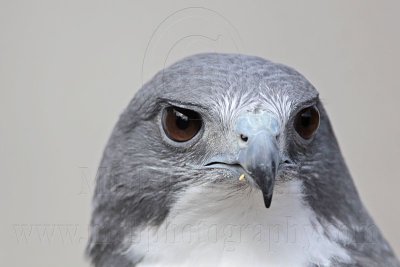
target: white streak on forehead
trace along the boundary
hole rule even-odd
[[[267,86],[267,92],[262,91],[258,94],[246,92],[246,93],[235,91],[229,91],[225,94],[213,99],[217,106],[216,110],[221,122],[227,125],[232,125],[237,118],[237,117],[246,112],[251,112],[258,113],[262,111],[272,113],[282,125],[290,118],[291,111],[294,106],[288,95],[269,88]]]
[[[218,114],[221,121],[222,122],[229,125],[233,122],[237,115],[241,113],[246,110],[250,109],[257,103],[252,98],[249,93],[241,93],[237,92],[227,91],[227,93],[213,100],[216,102],[217,109],[216,110]]]
[[[262,100],[261,101],[265,102],[269,112],[271,112],[278,116],[277,117],[282,123],[287,121],[288,120],[291,113],[291,111],[293,107],[294,106],[292,101],[290,100],[288,95],[279,93],[271,94],[266,95],[263,91],[260,95]]]

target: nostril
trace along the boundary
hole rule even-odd
[[[240,137],[241,140],[245,142],[249,141],[248,140],[248,137],[245,135],[241,134]]]
[[[294,163],[289,159],[286,159],[281,162],[286,165],[290,165]]]

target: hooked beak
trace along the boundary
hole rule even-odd
[[[269,208],[271,204],[277,169],[280,160],[277,142],[275,136],[267,131],[259,131],[259,132],[250,136],[246,136],[243,140],[243,145],[235,157],[236,159],[232,161],[232,157],[226,158],[220,156],[215,160],[210,162],[207,166],[222,165],[227,168],[239,165],[246,173],[249,179],[252,179],[257,186],[261,191],[263,196],[265,207]]]
[[[250,137],[248,137],[247,144],[239,153],[238,159],[238,163],[246,170],[262,192],[264,201],[266,208],[269,208],[271,204],[273,192],[279,159],[279,151],[275,137],[265,131],[262,131]]]

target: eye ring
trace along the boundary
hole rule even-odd
[[[197,135],[201,128],[203,124],[200,114],[192,110],[182,108],[173,106],[169,106],[163,110],[162,119],[162,127],[167,137],[172,140],[176,142],[186,142],[190,140]]]
[[[304,139],[307,140],[311,139],[319,127],[320,121],[320,114],[318,109],[314,106],[310,106],[299,111],[296,116],[294,122],[294,128],[299,135]]]

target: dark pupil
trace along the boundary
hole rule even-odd
[[[309,109],[302,114],[301,115],[301,123],[304,128],[306,128],[310,127],[310,126],[312,122],[312,117],[311,112]]]
[[[189,126],[189,118],[183,114],[175,110],[174,113],[175,113],[176,121],[176,125],[179,129],[184,130],[188,128]]]

